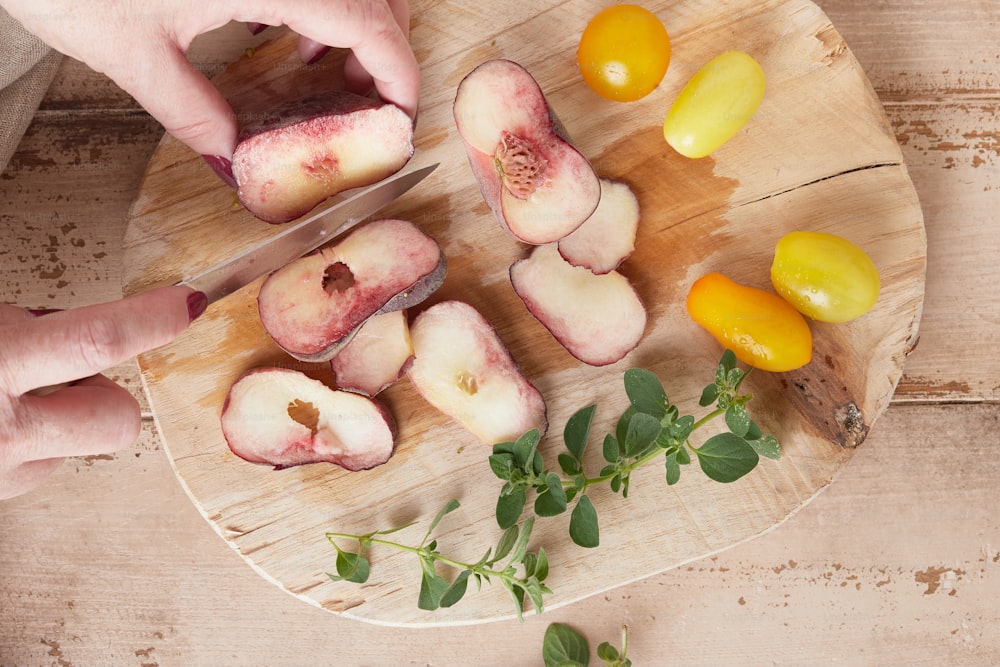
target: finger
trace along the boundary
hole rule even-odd
[[[107,73],[164,127],[167,132],[203,156],[217,157],[230,160],[235,147],[238,130],[235,114],[229,104],[211,82],[189,62],[180,47],[170,42],[141,52],[141,59],[114,68]]]
[[[6,339],[0,347],[0,386],[15,396],[43,386],[59,384],[91,376],[148,350],[164,345],[186,329],[191,320],[203,310],[206,304],[203,294],[184,287],[167,287],[156,289],[117,301],[64,311],[3,327],[3,335]]]
[[[344,77],[345,89],[351,92],[361,95],[367,95],[374,89],[374,79],[364,68],[352,52],[347,55],[344,64]]]
[[[32,315],[29,310],[16,306],[0,303],[0,326],[7,324],[12,324],[21,322],[32,319]]]
[[[382,0],[365,0],[356,2],[336,4],[336,9],[288,17],[287,24],[295,32],[316,42],[331,46],[351,49],[355,58],[372,77],[381,98],[400,107],[412,117],[416,116],[419,88],[419,69],[405,32],[399,25],[408,25],[408,11],[403,3],[393,1],[391,5]]]
[[[301,60],[307,64],[313,64],[322,58],[331,48],[307,37],[301,37],[298,41],[298,53]]]
[[[138,437],[141,426],[140,408],[135,398],[127,391],[104,376],[98,375],[77,382],[45,396],[24,395],[18,402],[18,423],[21,437],[17,456],[26,461],[55,457],[85,456],[111,453],[130,446]]]
[[[52,458],[41,460],[31,461],[20,465],[5,475],[0,475],[0,500],[6,500],[28,492],[37,487],[55,471],[62,463],[64,459],[60,458]]]

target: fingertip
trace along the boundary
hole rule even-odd
[[[189,323],[193,322],[203,314],[207,308],[208,304],[208,297],[204,292],[198,291],[192,291],[186,298],[189,319]]]

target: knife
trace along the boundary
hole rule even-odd
[[[191,277],[177,283],[205,293],[210,304],[231,294],[260,277],[276,270],[330,241],[398,198],[435,170],[439,162],[415,170],[396,174],[350,196],[342,201],[295,224],[276,235]]]

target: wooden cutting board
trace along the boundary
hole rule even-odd
[[[628,500],[602,489],[591,492],[603,526],[601,547],[589,551],[576,546],[567,538],[567,516],[538,520],[532,542],[550,555],[549,610],[726,549],[779,525],[830,483],[886,407],[917,334],[924,289],[925,240],[921,209],[889,124],[860,66],[826,16],[806,0],[649,2],[672,36],[673,60],[660,88],[640,102],[624,104],[600,99],[582,83],[575,62],[575,45],[586,22],[604,3],[581,1],[499,4],[425,1],[412,2],[412,43],[424,73],[413,167],[440,161],[442,167],[383,214],[410,219],[439,240],[449,257],[449,276],[431,300],[464,299],[490,319],[527,375],[545,395],[552,427],[541,448],[553,469],[563,426],[575,409],[598,402],[588,466],[600,468],[600,441],[627,403],[620,380],[627,367],[643,367],[658,373],[672,399],[693,413],[722,349],[687,317],[683,304],[690,283],[707,271],[718,270],[745,284],[766,288],[773,244],[787,231],[806,229],[837,232],[864,247],[880,269],[884,289],[874,310],[856,322],[815,326],[814,362],[790,374],[752,373],[752,415],[784,445],[780,462],[765,460],[750,475],[730,485],[711,482],[694,466],[685,469],[679,485],[667,487],[660,463],[636,473]],[[219,414],[227,389],[242,372],[267,363],[293,367],[332,383],[328,367],[292,361],[271,342],[259,324],[255,299],[259,282],[216,304],[175,343],[138,358],[154,415],[179,481],[216,531],[262,575],[297,597],[339,614],[384,625],[456,625],[512,618],[513,606],[499,583],[471,592],[457,606],[431,613],[418,610],[419,566],[413,556],[378,547],[372,553],[372,579],[364,586],[329,581],[336,555],[324,536],[327,531],[361,533],[418,521],[396,537],[417,543],[436,512],[451,497],[463,503],[436,530],[442,552],[474,562],[499,536],[493,509],[500,485],[486,464],[490,449],[424,402],[405,379],[381,395],[401,426],[396,454],[385,466],[355,474],[321,463],[277,472],[232,456],[220,432]],[[496,56],[516,60],[534,74],[572,138],[601,175],[629,182],[643,211],[637,250],[622,268],[648,306],[648,331],[640,347],[616,365],[595,369],[576,362],[527,313],[506,279],[508,266],[529,251],[499,228],[480,196],[455,129],[450,107],[460,79],[480,62]],[[278,231],[244,212],[195,153],[166,136],[152,157],[127,227],[124,274],[126,293],[176,281]],[[700,66],[725,49],[743,49],[758,58],[769,78],[765,101],[746,129],[709,159],[689,160],[676,155],[661,138],[661,120],[682,85]],[[302,67],[287,33],[235,63],[215,81],[243,120],[267,111],[280,100],[311,90],[341,85],[335,54],[313,67]]]

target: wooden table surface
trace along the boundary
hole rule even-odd
[[[943,0],[820,1],[873,82],[896,134],[923,206],[928,240],[926,296],[918,346],[909,358],[891,405],[830,487],[789,520],[753,541],[691,564],[539,616],[460,629],[398,629],[347,620],[297,600],[258,575],[211,530],[177,484],[149,417],[139,441],[126,452],[68,460],[48,483],[30,494],[0,504],[0,667],[47,665],[539,665],[543,632],[552,621],[573,624],[592,641],[617,640],[622,623],[630,627],[630,654],[636,665],[994,665],[1000,663],[1000,410],[1000,365],[993,356],[1000,337],[1000,234],[998,161],[1000,157],[1000,8],[990,0],[950,3]],[[127,210],[162,131],[126,94],[81,64],[67,60],[0,184],[0,299],[32,308],[65,307],[117,298],[121,292],[121,240]],[[189,55],[208,75],[216,73],[255,41],[241,26],[231,26],[196,41]],[[145,404],[137,369],[129,362],[110,372]]]

